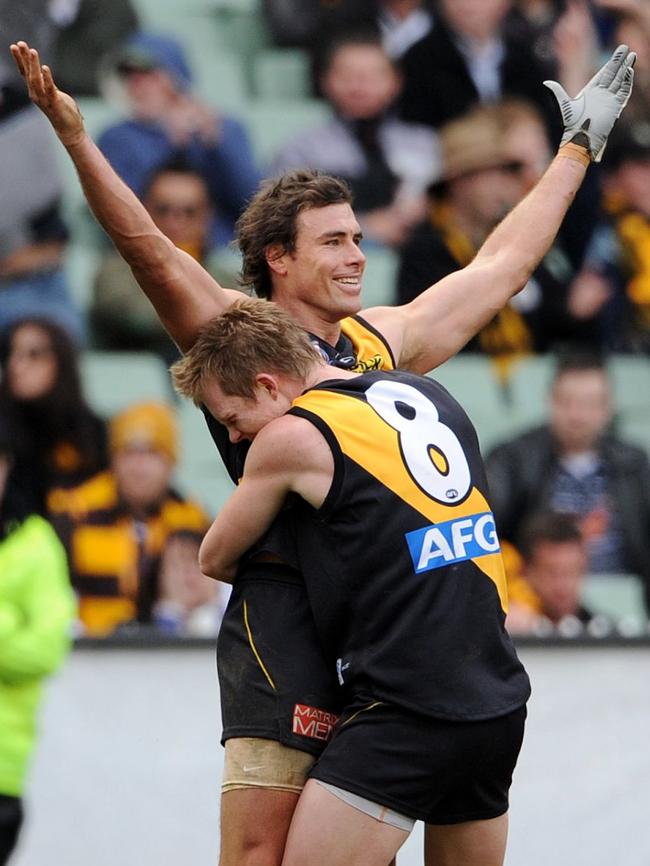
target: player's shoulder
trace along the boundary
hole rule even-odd
[[[261,460],[277,469],[313,466],[318,462],[323,449],[328,450],[327,444],[323,436],[311,422],[304,418],[288,413],[270,422],[256,436],[247,459]]]

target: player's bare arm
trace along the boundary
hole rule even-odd
[[[76,167],[85,196],[93,213],[133,271],[134,276],[153,304],[163,324],[181,349],[185,350],[193,344],[200,326],[242,295],[239,291],[222,288],[201,265],[185,252],[180,250],[158,229],[147,211],[133,192],[118,176],[85,130],[82,116],[74,99],[57,88],[49,67],[41,65],[38,53],[23,41],[11,46],[11,51],[17,66],[27,85],[30,98],[47,117]]]
[[[199,553],[199,561],[202,572],[210,577],[232,583],[240,558],[269,528],[284,504],[288,493],[298,494],[316,509],[321,506],[331,486],[334,470],[332,453],[321,433],[308,421],[294,416],[284,416],[271,422],[256,437],[247,456],[244,474],[237,488],[225,504],[204,538]]]
[[[561,108],[565,129],[559,152],[536,187],[500,224],[485,242],[470,265],[444,278],[407,305],[397,308],[383,307],[366,311],[362,314],[387,338],[400,366],[421,373],[428,372],[458,352],[525,285],[551,245],[592,161],[600,161],[609,133],[628,100],[632,89],[635,54],[622,44],[576,98],[572,100],[557,82],[544,82],[555,95]]]

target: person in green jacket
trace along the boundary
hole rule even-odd
[[[10,475],[14,445],[10,431],[4,427],[0,418],[0,866],[4,866],[15,846],[23,819],[22,797],[29,760],[35,744],[37,715],[44,680],[60,666],[69,647],[71,626],[75,613],[75,598],[70,586],[65,552],[53,529],[47,521],[25,509],[12,486]]]

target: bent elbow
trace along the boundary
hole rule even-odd
[[[203,544],[199,550],[198,561],[200,571],[205,575],[212,578],[217,578],[218,565],[218,558],[214,556],[212,551],[205,550]]]

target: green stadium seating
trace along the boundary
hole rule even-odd
[[[261,13],[261,0],[204,0],[214,11],[224,13],[235,13],[244,14],[252,16],[259,16]]]
[[[252,100],[240,111],[240,116],[247,124],[257,158],[262,165],[269,162],[283,144],[290,138],[302,131],[325,121],[330,117],[330,110],[322,100],[310,99],[308,100]]]
[[[267,49],[259,52],[253,59],[253,75],[254,95],[258,98],[283,99],[308,99],[311,93],[310,66],[309,58],[305,52],[299,49]]]
[[[642,584],[639,578],[633,575],[623,574],[598,574],[588,576],[583,583],[582,600],[586,607],[596,613],[601,613],[618,620],[625,618],[639,621],[645,619],[645,613]]]
[[[217,108],[237,116],[241,107],[249,98],[249,86],[242,62],[242,58],[238,55],[212,46],[211,50],[207,49],[197,53],[193,58],[193,65],[196,75],[196,92],[199,97]]]
[[[74,301],[83,311],[89,307],[92,295],[92,286],[95,274],[99,265],[100,253],[97,247],[74,241],[67,246],[64,264],[68,284]]]
[[[522,358],[513,365],[506,387],[512,404],[512,435],[537,425],[545,423],[548,415],[548,393],[550,384],[556,364],[556,356],[548,355],[539,355]]]
[[[397,254],[388,248],[369,245],[364,247],[364,252],[367,260],[363,280],[362,301],[364,309],[376,306],[391,305],[395,303],[395,289],[398,260]]]
[[[90,405],[100,415],[107,418],[135,402],[152,400],[172,402],[173,396],[169,374],[163,361],[159,356],[145,352],[116,352],[88,350],[82,353],[80,369],[84,391]]]
[[[617,431],[621,437],[643,448],[650,454],[650,359],[644,356],[619,355],[612,359],[609,366],[614,395]]]

